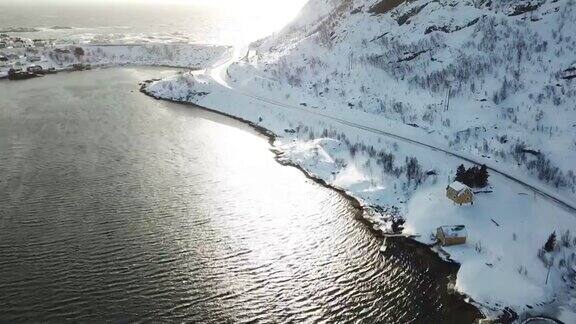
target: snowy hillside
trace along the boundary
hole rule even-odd
[[[279,33],[255,43],[233,63],[198,73],[181,75],[144,85],[143,90],[153,96],[192,103],[235,116],[272,131],[280,160],[300,166],[303,170],[335,187],[343,188],[367,207],[365,215],[377,231],[401,231],[425,243],[434,243],[436,226],[462,224],[469,230],[466,245],[442,248],[439,252],[462,264],[454,287],[465,294],[488,315],[496,314],[509,307],[522,316],[545,313],[568,322],[575,322],[576,248],[576,216],[570,206],[576,206],[574,163],[576,156],[576,56],[576,9],[572,1],[441,1],[310,0],[298,18]],[[458,165],[471,160],[486,164],[490,169],[489,187],[476,190],[474,206],[458,206],[446,198],[445,187],[454,179]],[[554,231],[558,241],[548,251],[543,247]]]
[[[523,1],[429,1],[319,0],[311,1],[300,19],[276,35],[252,45],[251,55],[230,68],[230,76],[253,87],[255,79],[263,89],[278,97],[287,95],[286,85],[290,87],[290,100],[296,104],[305,103],[330,110],[342,109],[365,112],[421,128],[432,138],[452,148],[533,176],[574,200],[576,189],[575,161],[576,157],[576,79],[576,6],[569,0],[531,2]]]

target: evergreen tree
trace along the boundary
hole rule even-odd
[[[456,179],[455,180],[460,182],[464,182],[465,181],[466,169],[462,163],[457,169],[456,175]]]
[[[548,252],[549,252],[553,251],[556,245],[556,237],[555,230],[549,237],[546,242],[544,246],[544,250]]]
[[[488,185],[488,180],[489,176],[488,172],[487,167],[484,163],[479,170],[478,182],[478,186],[482,188]]]
[[[482,165],[481,167],[475,166],[471,167],[468,169],[465,168],[464,165],[460,165],[457,169],[456,178],[455,180],[463,183],[470,187],[479,187],[481,188],[487,186],[489,174],[486,165]]]
[[[477,185],[477,180],[478,168],[475,166],[473,166],[466,171],[465,184],[469,186],[470,187],[476,187]]]
[[[74,54],[77,59],[78,59],[83,56],[85,55],[85,53],[84,49],[80,47],[76,47],[74,50]]]

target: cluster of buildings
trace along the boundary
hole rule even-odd
[[[48,68],[44,69],[41,65],[30,65],[25,70],[21,68],[10,68],[7,75],[10,80],[20,80],[32,78],[41,76],[47,74],[54,74],[57,72],[55,68]]]
[[[39,39],[32,40],[19,37],[12,37],[7,34],[3,33],[0,36],[0,78],[6,77],[11,80],[19,80],[32,78],[48,74],[56,73],[56,68],[47,66],[54,65],[45,63],[50,63],[50,59],[45,56],[47,47],[52,52],[58,55],[65,54],[71,54],[71,50],[64,48],[57,48],[52,41]],[[91,68],[90,64],[81,63],[77,63],[72,65],[67,69],[76,70],[86,70]]]
[[[0,69],[3,68],[9,78],[15,77],[18,78],[23,78],[30,77],[32,73],[36,74],[39,73],[42,68],[37,64],[45,59],[44,58],[40,51],[40,49],[52,44],[50,41],[37,39],[37,41],[19,37],[13,37],[7,34],[3,33],[0,36]]]
[[[448,226],[441,226],[437,228],[436,234],[436,238],[442,246],[446,246],[464,244],[466,243],[467,235],[466,227],[463,225],[452,225]],[[454,203],[459,205],[468,204],[473,204],[474,198],[474,193],[470,187],[463,183],[455,181],[446,187],[446,196]]]

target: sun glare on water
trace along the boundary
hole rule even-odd
[[[33,7],[38,10],[26,14],[33,17],[47,15],[45,11],[56,15],[71,12],[70,7],[75,9],[74,15],[85,17],[89,21],[85,24],[79,24],[74,21],[68,23],[76,26],[87,27],[107,27],[106,23],[112,23],[91,13],[100,13],[107,10],[112,13],[122,12],[125,16],[125,21],[120,22],[114,21],[116,25],[136,26],[133,32],[142,32],[136,20],[147,19],[150,23],[148,29],[153,30],[155,24],[174,26],[174,31],[185,33],[197,26],[200,30],[210,20],[213,24],[207,32],[212,37],[214,33],[221,34],[217,38],[224,42],[237,44],[250,42],[268,35],[279,30],[295,18],[308,0],[0,0],[0,26],[20,23],[18,22],[2,22],[2,6],[13,4],[23,7]],[[42,24],[33,20],[29,24]],[[60,25],[67,23],[63,21],[56,24]],[[65,16],[66,20],[73,17]]]
[[[242,42],[251,41],[268,35],[279,30],[296,17],[299,12],[308,0],[204,0],[122,0],[132,2],[156,2],[165,6],[173,5],[176,10],[183,10],[182,5],[202,6],[214,11],[216,14],[226,17],[236,25],[237,25],[239,38],[237,42]],[[94,1],[110,1],[108,0],[91,0]]]
[[[222,11],[224,14],[232,16],[241,22],[242,34],[245,35],[245,40],[263,37],[280,29],[296,17],[298,13],[308,0],[246,0],[242,1],[234,0],[195,0],[196,3],[209,6]]]

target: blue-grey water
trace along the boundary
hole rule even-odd
[[[174,72],[165,70],[120,68],[60,74],[21,82],[0,81],[0,322],[263,322],[369,322],[406,323],[471,322],[477,314],[473,308],[447,290],[448,276],[454,276],[455,268],[442,263],[426,249],[401,241],[388,241],[385,254],[379,251],[382,240],[358,219],[359,212],[345,197],[306,178],[299,170],[276,163],[267,140],[242,123],[195,107],[154,100],[138,92],[138,82]]]

